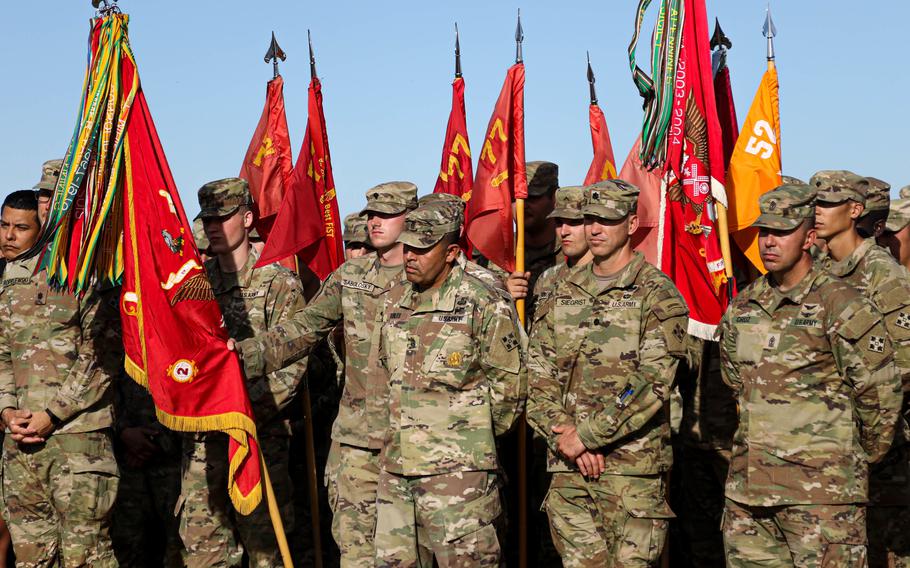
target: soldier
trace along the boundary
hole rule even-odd
[[[890,202],[890,184],[874,177],[866,177],[868,185],[864,209],[857,223],[857,231],[865,238],[878,238],[884,233]]]
[[[397,240],[404,226],[405,213],[417,207],[417,187],[411,182],[389,182],[378,185],[367,191],[367,204],[362,214],[366,214],[370,240],[377,252],[346,262],[328,277],[317,295],[306,309],[273,330],[256,338],[228,345],[242,352],[246,374],[261,374],[279,369],[305,356],[340,322],[344,324],[345,368],[345,386],[332,434],[333,444],[325,474],[333,513],[332,532],[340,550],[342,566],[373,566],[375,555],[373,541],[376,525],[376,493],[379,477],[379,456],[388,422],[387,392],[389,379],[374,357],[374,327],[377,313],[385,294],[399,281],[404,280],[403,247]]]
[[[910,276],[887,251],[877,245],[872,237],[863,238],[859,229],[862,223],[874,234],[873,222],[876,227],[887,213],[881,210],[881,202],[887,203],[887,185],[844,171],[820,171],[811,178],[810,184],[816,191],[816,230],[828,243],[827,269],[853,287],[881,313],[883,323],[892,343],[895,364],[906,394],[910,389]],[[870,566],[894,566],[896,561],[910,566],[910,540],[905,533],[910,519],[910,437],[905,427],[900,429],[888,455],[870,471],[868,514]],[[910,398],[903,405],[904,417],[910,417]],[[873,213],[866,215],[864,206],[872,199]]]
[[[545,504],[553,539],[565,566],[657,566],[672,513],[667,503],[664,475],[672,463],[669,416],[670,392],[678,362],[684,356],[688,309],[672,282],[631,248],[631,236],[639,226],[636,212],[638,188],[617,179],[589,185],[584,213],[585,237],[594,261],[569,273],[540,305],[533,324],[530,344],[528,421],[550,448],[549,470],[554,473]]]
[[[47,217],[55,189],[63,163],[63,159],[47,160],[42,166],[42,175],[39,181],[33,188],[37,191],[38,203],[38,213],[40,222],[43,225]]]
[[[112,446],[111,427],[113,422],[111,380],[123,366],[122,352],[115,348],[119,345],[118,292],[113,289],[104,292],[93,289],[81,297],[50,289],[45,271],[36,272],[39,256],[22,256],[37,240],[40,229],[36,192],[29,190],[11,193],[5,200],[0,221],[3,237],[3,253],[8,261],[0,291],[0,415],[8,430],[3,449],[2,464],[3,513],[12,534],[18,563],[29,567],[74,566],[117,567],[110,540],[110,512],[118,486],[118,473]]]
[[[242,341],[276,328],[306,306],[300,283],[292,273],[276,263],[254,269],[259,256],[249,239],[249,230],[253,223],[252,203],[247,182],[237,177],[206,183],[197,193],[201,210],[197,218],[202,219],[213,257],[204,264],[230,336]],[[188,566],[240,566],[243,549],[249,554],[250,566],[268,567],[280,564],[280,555],[265,500],[249,516],[234,515],[228,500],[228,437],[222,433],[201,433],[184,439],[183,476],[180,503],[180,534],[186,548]],[[275,373],[247,373],[247,387],[256,420],[258,437],[286,531],[292,531],[294,521],[289,462],[290,426],[285,411],[294,399],[304,375],[307,363],[303,360]]]
[[[344,226],[343,239],[345,255],[345,260],[349,260],[353,258],[358,258],[372,251],[367,230],[367,222],[366,217],[359,213],[355,213],[347,216],[344,220]]]
[[[557,189],[555,196],[555,207],[548,217],[553,219],[561,251],[565,258],[565,262],[558,263],[543,272],[535,285],[535,303],[539,303],[562,281],[568,276],[572,268],[589,264],[593,258],[585,239],[584,217],[582,210],[586,200],[585,187],[568,186]]]
[[[891,201],[885,228],[881,236],[877,237],[878,244],[889,249],[894,258],[904,267],[910,269],[910,185],[901,190],[901,198]],[[908,195],[904,196],[905,191]]]
[[[900,383],[894,364],[890,340],[875,308],[854,289],[825,271],[807,254],[815,238],[814,190],[806,185],[782,186],[760,197],[759,240],[761,259],[769,272],[740,293],[724,315],[718,329],[723,377],[738,396],[739,425],[735,434],[727,485],[723,527],[728,566],[817,566],[860,567],[866,565],[866,509],[868,464],[879,461],[887,452],[897,429],[901,402]]]
[[[389,375],[389,425],[385,437],[377,503],[376,566],[432,566],[434,556],[440,568],[459,566],[499,566],[501,554],[495,523],[501,514],[496,437],[510,430],[523,408],[526,392],[525,372],[522,362],[524,343],[514,306],[490,285],[466,272],[456,260],[462,255],[458,244],[463,217],[449,204],[427,204],[408,214],[400,242],[404,243],[407,282],[400,282],[388,293],[379,316],[381,334],[379,358]]]
[[[183,546],[174,512],[180,492],[181,478],[181,436],[165,428],[157,421],[154,403],[149,392],[123,372],[115,378],[115,448],[120,471],[120,484],[113,510],[112,525],[112,541],[118,563],[123,568],[156,567],[179,568],[183,566]]]

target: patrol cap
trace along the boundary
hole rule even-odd
[[[210,247],[210,243],[204,230],[202,219],[197,217],[194,221],[192,226],[194,240],[199,251],[204,252]]]
[[[816,198],[817,202],[839,204],[851,200],[864,205],[869,188],[869,180],[850,171],[842,170],[822,170],[812,176],[809,183],[816,192]]]
[[[342,239],[345,244],[360,243],[369,244],[367,229],[367,220],[362,214],[354,213],[345,217],[344,222],[344,229]]]
[[[361,213],[373,212],[397,215],[415,209],[417,205],[417,186],[411,182],[403,181],[381,183],[366,192],[367,203]]]
[[[625,181],[617,179],[601,181],[586,187],[586,201],[582,209],[582,215],[597,217],[608,220],[621,220],[636,210],[639,191],[637,187]]]
[[[886,231],[893,232],[897,232],[910,225],[910,197],[903,197],[890,202],[890,207],[885,227]]]
[[[559,186],[558,179],[558,168],[557,164],[547,161],[534,161],[526,163],[526,171],[529,196],[541,196],[556,190]]]
[[[586,201],[586,192],[584,187],[578,186],[568,186],[557,189],[555,196],[555,205],[554,209],[546,218],[553,218],[572,219],[579,220],[583,219],[582,209]]]
[[[798,178],[792,176],[782,175],[782,185],[804,185],[806,182]]]
[[[434,246],[446,235],[453,232],[460,231],[463,221],[463,215],[456,205],[437,202],[423,205],[408,213],[405,219],[405,227],[397,241],[412,247],[423,249]]]
[[[445,193],[432,193],[422,196],[418,201],[418,207],[421,207],[425,205],[442,203],[443,204],[447,204],[460,209],[463,215],[466,207],[466,203],[463,198],[456,195]]]
[[[866,179],[869,184],[866,197],[865,207],[861,217],[865,217],[869,213],[873,211],[888,211],[890,202],[890,184],[877,178],[867,176]]]
[[[910,198],[910,185],[909,185],[902,187],[899,193],[899,197],[902,199],[906,199]]]
[[[54,191],[59,178],[63,163],[63,159],[55,159],[44,162],[42,166],[42,172],[40,181],[32,188],[39,191],[39,193],[45,191],[52,192]]]
[[[759,200],[760,216],[751,226],[755,227],[787,231],[797,228],[804,220],[815,216],[815,192],[812,186],[804,184],[789,184],[780,186],[773,190],[762,195]]]
[[[200,219],[225,216],[235,212],[240,206],[251,206],[253,202],[250,194],[248,182],[241,178],[227,178],[206,183],[198,190],[198,198],[201,211],[195,218]]]

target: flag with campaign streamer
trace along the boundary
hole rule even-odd
[[[91,21],[88,65],[76,128],[62,167],[47,225],[35,253],[43,252],[42,265],[48,272],[50,284],[81,294],[99,282],[121,285],[120,307],[127,372],[135,380],[148,388],[156,404],[158,420],[169,429],[186,432],[223,431],[229,436],[229,494],[237,510],[247,515],[259,504],[262,494],[260,457],[253,414],[238,358],[225,347],[228,337],[218,305],[202,265],[189,224],[144,96],[127,33],[129,16],[115,12]]]

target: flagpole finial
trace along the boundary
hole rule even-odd
[[[279,76],[278,65],[278,60],[285,61],[287,57],[285,53],[280,47],[277,41],[274,31],[272,33],[270,46],[264,58],[265,63],[273,63],[273,78],[277,78]]]
[[[723,50],[732,49],[732,42],[725,34],[720,25],[719,21],[716,17],[715,24],[715,28],[710,43],[710,49],[722,48]]]
[[[518,17],[516,31],[515,35],[516,45],[516,56],[515,63],[523,63],[522,47],[522,43],[524,38],[523,31],[520,14],[520,7],[518,10]]]
[[[311,36],[309,28],[307,31],[309,54],[310,69],[311,75],[311,80],[317,78],[316,65],[314,51]]]
[[[766,11],[766,17],[763,29],[763,35],[767,40],[767,57],[768,61],[773,61],[775,58],[773,39],[778,34],[771,15],[770,4],[769,2]]]
[[[458,25],[456,21],[455,26],[455,78],[462,78],[462,72],[460,54],[460,46]]]
[[[590,105],[596,105],[598,101],[597,100],[595,85],[595,76],[591,65],[590,56],[589,52],[585,52],[587,53],[587,78],[589,83],[590,99]]]
[[[99,15],[103,17],[113,13],[120,13],[119,7],[116,5],[117,0],[91,0],[92,6],[97,10]]]

